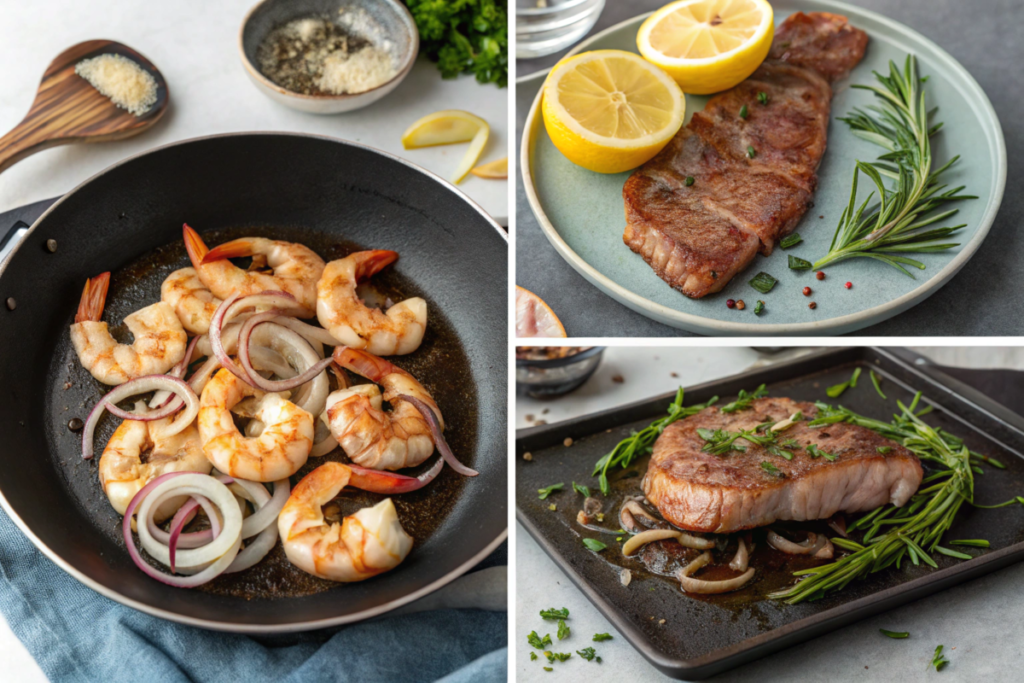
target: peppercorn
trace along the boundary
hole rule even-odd
[[[809,304],[809,308],[813,310],[814,309],[816,308],[816,303],[814,302],[810,302]]]
[[[844,288],[851,289],[852,287],[852,282],[846,282],[844,286],[846,287]]]
[[[820,281],[825,279],[825,273],[821,271],[817,271],[815,277],[816,275],[816,279]]]
[[[812,292],[811,288],[807,286],[805,286],[802,291],[803,295],[806,296],[810,296]]]
[[[726,303],[727,307],[731,309],[735,307],[737,305],[736,304],[735,300],[731,299],[730,299],[726,301]]]
[[[739,310],[744,310],[745,308],[745,304],[743,300],[740,300],[736,301],[736,308]]]

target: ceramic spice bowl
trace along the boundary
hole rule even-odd
[[[394,90],[411,70],[419,50],[419,35],[411,14],[400,0],[264,0],[252,9],[243,21],[239,36],[239,46],[243,64],[248,75],[258,89],[272,99],[291,108],[315,114],[335,114],[357,110],[375,102]],[[348,94],[302,94],[290,91],[270,80],[260,69],[258,55],[260,45],[274,29],[297,19],[313,16],[339,16],[339,10],[346,12],[365,12],[372,21],[381,27],[382,32],[393,46],[393,54],[397,56],[397,73],[387,82],[363,92]]]

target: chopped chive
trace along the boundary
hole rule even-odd
[[[899,632],[891,631],[884,629],[879,629],[880,633],[890,638],[899,639],[904,639],[909,637],[909,632]]]
[[[687,176],[685,180],[685,185],[688,187],[693,185],[695,181],[694,177],[692,176]]]
[[[774,464],[770,462],[765,461],[761,462],[761,466],[767,473],[777,477],[783,478],[786,475],[778,469]]]
[[[763,105],[767,104],[769,100],[767,93],[763,92],[759,92],[757,96],[758,101]]]
[[[950,662],[942,654],[944,646],[939,644],[936,649],[931,664],[935,667],[936,671],[941,671],[942,668]]]
[[[782,249],[787,249],[796,245],[802,242],[802,238],[799,234],[794,232],[782,239],[779,244]]]
[[[883,446],[879,447],[876,447],[876,451],[881,454],[885,455],[892,451],[892,447],[888,446]]]
[[[744,104],[741,108],[739,112],[739,116],[743,119],[746,119],[748,116],[748,109],[747,105]]]
[[[584,538],[583,543],[587,548],[595,552],[600,552],[607,548],[607,545],[595,539],[588,538]]]
[[[881,391],[880,384],[881,380],[879,376],[871,369],[870,375],[875,389],[882,399],[885,400],[887,399],[886,395]]]
[[[760,315],[763,311],[765,307],[765,302],[762,300],[757,300],[754,310],[755,315]]]
[[[805,449],[812,458],[823,457],[830,462],[836,460],[837,456],[820,450],[816,444],[810,444],[805,447]]]
[[[986,548],[990,548],[990,542],[983,539],[965,539],[961,540],[956,540],[950,541],[949,545],[955,545],[975,547]]]
[[[810,262],[795,256],[789,254],[788,261],[788,267],[792,270],[809,270],[813,267]]]
[[[564,483],[559,483],[540,489],[538,489],[539,499],[544,500],[548,498],[553,492],[562,490],[564,487]]]
[[[831,398],[837,398],[848,388],[855,388],[861,372],[861,368],[857,367],[854,371],[851,379],[846,382],[828,387],[826,391],[827,396]]]
[[[756,151],[753,147],[748,145],[747,150],[747,154],[749,158],[753,159],[756,155]]]
[[[613,639],[612,635],[608,633],[602,633],[600,634],[596,634],[592,637],[594,642],[600,642],[608,640]]]
[[[757,274],[749,283],[752,287],[763,294],[768,294],[778,281],[774,277],[767,273],[762,271]]]
[[[552,672],[554,668],[550,667],[547,666],[542,668],[548,672]]]

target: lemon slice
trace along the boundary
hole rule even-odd
[[[770,49],[774,34],[773,10],[767,0],[680,0],[667,5],[656,12],[643,23],[637,34],[637,44],[642,56],[671,75],[686,93],[710,94],[734,87],[752,74],[766,57]]]
[[[543,90],[542,113],[547,132],[555,146],[573,163],[596,172],[616,173],[632,169],[649,160],[667,144],[682,125],[685,113],[685,98],[679,87],[665,72],[633,53],[615,50],[597,50],[570,57],[556,65],[546,79]]]
[[[508,173],[508,157],[475,167],[470,171],[475,175],[482,178],[491,179],[507,179]]]
[[[565,338],[567,334],[559,319],[545,302],[535,294],[521,287],[516,286],[516,303],[515,307],[516,321],[516,338],[556,337]]]
[[[470,146],[450,181],[458,185],[476,164],[488,140],[490,129],[486,121],[468,112],[460,110],[443,110],[423,117],[412,124],[401,137],[404,149],[414,149],[442,145],[470,142]]]

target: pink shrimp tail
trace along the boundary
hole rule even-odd
[[[241,238],[219,245],[211,250],[203,256],[201,263],[206,264],[214,261],[232,258],[246,257],[254,255],[252,239],[244,238]]]
[[[186,249],[193,267],[197,270],[199,270],[209,250],[207,246],[198,233],[187,224],[183,224],[183,233]]]
[[[110,272],[105,272],[86,281],[78,309],[75,318],[76,323],[88,321],[99,322],[105,306],[105,300],[109,285]]]
[[[334,360],[338,365],[372,381],[379,383],[387,375],[397,373],[408,375],[410,374],[384,359],[363,350],[340,346],[335,349],[333,356]]]
[[[355,274],[357,282],[361,282],[373,276],[389,265],[395,262],[398,258],[398,252],[387,250],[368,250],[354,253],[349,256],[356,262]]]

